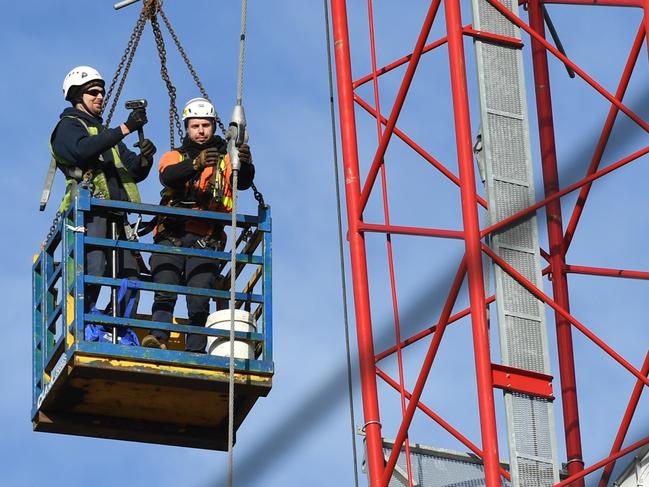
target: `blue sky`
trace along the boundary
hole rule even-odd
[[[250,2],[244,98],[259,186],[274,210],[274,307],[276,376],[270,397],[259,401],[239,432],[235,456],[237,486],[353,485],[344,361],[322,1],[279,0]],[[30,425],[31,259],[49,227],[55,203],[43,214],[37,213],[38,201],[48,161],[47,140],[62,108],[61,79],[76,64],[92,64],[110,79],[126,44],[139,7],[114,12],[110,1],[65,0],[60,2],[6,2],[0,8],[5,20],[0,46],[4,67],[0,95],[5,114],[0,121],[0,138],[8,155],[0,190],[7,227],[0,242],[3,258],[0,280],[4,333],[0,386],[5,393],[0,409],[0,484],[10,486],[57,485],[124,485],[195,486],[220,485],[227,465],[225,453],[35,433]],[[570,254],[570,263],[648,270],[646,162],[639,161],[595,188]],[[228,120],[235,97],[240,3],[202,0],[169,0],[164,7],[224,121]],[[573,313],[639,367],[647,350],[649,313],[645,282],[571,277]],[[556,7],[550,9],[567,51],[612,92],[641,17],[636,10]],[[457,243],[394,237],[402,326],[411,333],[436,319],[461,250]],[[459,192],[396,141],[387,152],[393,223],[459,229]],[[592,462],[605,454],[634,380],[593,345],[575,335],[586,459]],[[456,169],[446,51],[442,49],[425,57],[398,125],[452,169]],[[589,162],[594,137],[601,126],[608,106],[579,80],[569,80],[560,63],[551,62],[562,183],[577,180]],[[465,319],[450,331],[440,351],[440,367],[432,373],[424,399],[479,444],[468,323]],[[168,147],[167,100],[151,35],[147,29],[121,100],[147,97],[150,122],[144,130],[162,152]],[[407,11],[402,4],[381,5],[376,18],[380,66],[411,50],[426,2],[411,2]],[[376,235],[367,237],[377,350],[393,342],[384,238]],[[369,71],[365,6],[355,2],[350,11],[355,77]],[[630,106],[649,114],[646,92],[647,51],[643,48],[629,93]],[[625,142],[605,155],[606,164],[646,143],[639,130],[622,120],[613,137]],[[376,144],[374,122],[358,110],[360,164],[366,171]],[[199,95],[170,43],[170,71],[181,101]],[[424,418],[416,417],[411,437],[421,443],[459,449]],[[385,436],[395,437],[399,412],[398,397],[380,385]],[[404,72],[399,70],[381,79],[383,111],[387,112]],[[411,389],[426,345],[418,344],[406,356],[406,377]],[[649,431],[646,394],[630,435],[636,438]],[[155,175],[141,185],[144,200],[156,202],[160,187]],[[365,216],[368,221],[382,221],[381,201],[373,196]],[[249,193],[240,197],[243,211],[253,211],[256,204]],[[363,425],[356,379],[356,426]],[[467,39],[468,73],[473,76],[472,45]],[[63,183],[59,174],[52,200],[60,199]],[[431,39],[443,32],[443,22],[436,22]],[[368,84],[359,93],[369,101],[373,98]],[[396,377],[394,359],[382,365]],[[121,107],[115,117],[115,124],[127,116]],[[469,4],[462,5],[469,20]]]

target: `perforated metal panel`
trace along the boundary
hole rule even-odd
[[[481,460],[473,454],[454,451],[415,444],[411,444],[410,448],[411,454],[411,464],[414,487],[485,487],[484,470]],[[395,470],[388,485],[390,487],[401,487],[408,486],[407,473],[407,468],[405,460],[405,450],[402,446]],[[388,458],[394,443],[384,439],[384,456]],[[502,477],[502,487],[510,487],[510,483]]]
[[[490,223],[500,221],[534,203],[534,193],[527,110],[521,51],[513,47],[476,40],[475,44],[482,129],[483,153]],[[553,411],[551,402],[523,394],[505,393],[505,405],[508,431],[510,460],[513,486],[549,486],[559,481]],[[497,266],[494,271],[496,291],[501,354],[503,363],[518,368],[550,374],[545,313],[543,305],[530,293]],[[532,282],[541,288],[542,282],[536,216],[531,216],[492,236],[490,243],[495,252]],[[520,39],[520,31],[485,0],[472,0],[475,29]],[[517,14],[519,2],[507,0],[501,3]]]

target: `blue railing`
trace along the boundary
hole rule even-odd
[[[151,254],[168,254],[203,257],[217,261],[226,278],[222,280],[226,289],[205,289],[156,283],[144,274],[139,280],[129,280],[127,284],[141,293],[163,291],[184,295],[206,296],[222,300],[229,300],[230,252],[159,245],[154,243],[87,237],[83,231],[89,212],[113,212],[164,217],[181,217],[185,219],[231,224],[231,214],[91,198],[87,189],[79,188],[72,206],[52,228],[33,264],[33,414],[37,411],[65,364],[70,362],[76,352],[95,356],[206,368],[229,369],[229,357],[147,348],[102,342],[92,342],[84,340],[84,329],[89,324],[101,324],[116,328],[125,327],[143,330],[166,330],[171,332],[200,334],[209,337],[229,338],[229,331],[178,324],[151,321],[151,315],[138,314],[136,318],[117,317],[101,314],[85,314],[84,309],[84,289],[87,284],[119,288],[123,283],[121,279],[86,274],[84,256],[89,248],[105,248],[108,254],[114,249]],[[235,371],[260,374],[272,374],[272,308],[271,217],[269,207],[259,207],[258,215],[237,215],[237,264],[236,305],[248,309],[256,320],[257,332],[235,332],[236,339],[252,343],[256,351],[254,359],[235,359]]]

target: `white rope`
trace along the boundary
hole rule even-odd
[[[230,343],[228,413],[228,452],[227,483],[228,487],[233,487],[233,472],[234,468],[233,461],[234,431],[234,361],[235,311],[236,305],[235,301],[237,232],[236,202],[237,198],[238,169],[233,169],[232,182],[231,258],[230,275]],[[242,108],[245,40],[247,17],[247,0],[242,0],[241,26],[236,104]],[[246,130],[241,125],[237,130]]]
[[[234,329],[235,317],[235,292],[236,274],[237,226],[236,205],[238,174],[238,170],[233,170],[232,193],[231,248],[230,283],[230,332],[229,337],[230,343],[229,362],[228,425],[228,487],[233,487],[233,457],[234,435],[234,345],[235,327]]]

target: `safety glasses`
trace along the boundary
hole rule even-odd
[[[98,97],[96,96],[102,95],[102,97],[105,93],[106,92],[102,89],[90,89],[84,92],[87,94],[93,97]]]

